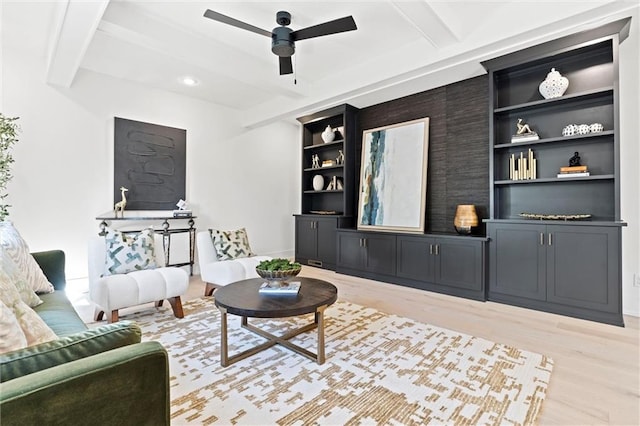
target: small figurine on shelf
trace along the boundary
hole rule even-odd
[[[587,166],[581,164],[581,159],[577,150],[569,160],[569,165],[560,167],[560,171],[557,175],[558,178],[575,178],[591,176]]]
[[[534,133],[530,127],[529,124],[524,123],[522,118],[518,118],[518,121],[516,125],[517,126],[517,130],[516,134],[519,135]]]
[[[529,124],[525,123],[522,118],[518,118],[516,125],[516,134],[511,137],[511,142],[522,142],[527,141],[538,140],[539,138],[538,134],[532,130]]]
[[[114,208],[114,217],[118,218],[118,212],[120,212],[120,215],[123,219],[124,215],[124,211],[126,207],[127,201],[125,194],[128,190],[128,189],[124,187],[120,187],[121,195],[121,201],[115,203]]]
[[[312,168],[319,168],[320,166],[319,161],[319,157],[317,154],[313,154],[312,157]]]
[[[578,152],[575,152],[573,156],[569,159],[569,166],[573,167],[576,166],[580,166],[581,164],[581,160]]]
[[[338,150],[339,154],[336,160],[336,164],[339,165],[343,164],[344,160],[344,155],[342,150]]]

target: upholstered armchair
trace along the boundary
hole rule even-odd
[[[168,300],[176,317],[180,318],[184,316],[182,306],[181,296],[186,293],[189,282],[189,277],[186,271],[177,267],[165,267],[164,262],[164,254],[161,236],[155,235],[152,230],[148,237],[152,239],[155,252],[151,259],[147,259],[142,263],[138,262],[135,268],[122,269],[129,260],[140,257],[136,251],[142,247],[147,249],[151,242],[144,242],[136,241],[127,246],[108,249],[108,245],[105,239],[110,238],[109,234],[92,238],[89,242],[88,252],[89,294],[91,301],[96,304],[95,315],[96,322],[102,320],[106,312],[108,322],[117,322],[119,318],[118,311],[122,309],[153,302],[157,306],[161,306],[164,300]],[[122,254],[133,246],[133,252]],[[124,241],[128,238],[120,235]],[[114,258],[120,256],[120,261]],[[139,237],[135,235],[131,238]]]
[[[219,234],[224,231],[207,230],[196,233],[196,243],[198,255],[199,266],[202,280],[206,283],[205,292],[205,296],[211,296],[217,286],[222,286],[245,279],[258,277],[255,268],[261,261],[271,259],[271,257],[265,256],[259,256],[252,253],[250,248],[241,254],[233,254],[225,248],[218,252],[214,244],[215,234]],[[247,239],[247,248],[248,246],[248,240],[245,233],[244,238]],[[219,242],[218,247],[224,246]],[[237,231],[244,232],[243,229]]]

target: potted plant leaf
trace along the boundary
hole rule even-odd
[[[11,151],[14,144],[18,141],[17,136],[20,129],[17,123],[18,117],[7,117],[0,112],[0,221],[4,221],[9,214],[8,209],[10,205],[3,203],[8,194],[6,191],[7,185],[13,176],[11,173],[11,165],[14,161]]]

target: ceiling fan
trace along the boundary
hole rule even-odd
[[[279,57],[279,67],[280,75],[291,74],[293,71],[291,56],[295,53],[295,42],[301,40],[354,30],[358,29],[352,16],[341,18],[294,31],[287,27],[291,21],[291,16],[289,12],[283,11],[276,12],[276,22],[281,26],[274,28],[271,32],[254,26],[219,13],[208,9],[204,13],[204,17],[272,38],[272,52]]]

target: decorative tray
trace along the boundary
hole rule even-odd
[[[335,211],[316,210],[315,210],[310,210],[309,212],[313,214],[330,215],[334,215],[338,213]]]
[[[574,220],[583,220],[591,218],[591,214],[572,214],[568,215],[560,214],[549,214],[527,213],[520,213],[520,216],[528,219],[549,220],[563,220],[567,221]]]

